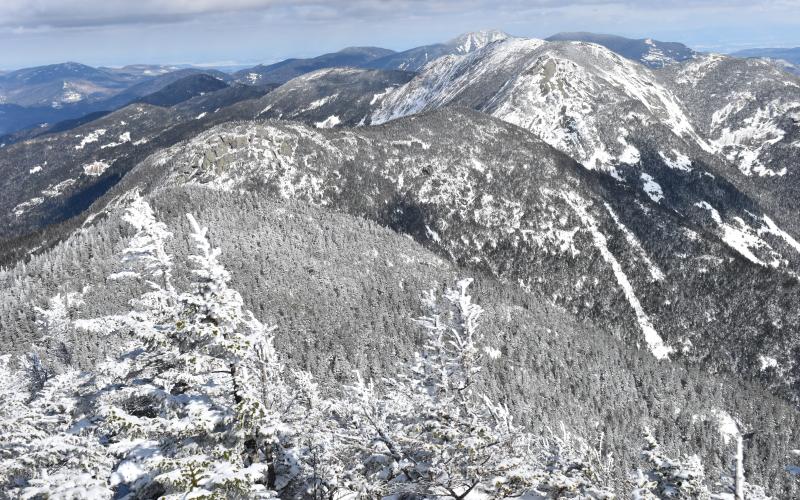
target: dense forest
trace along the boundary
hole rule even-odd
[[[187,491],[189,483],[166,482],[166,464],[140,455],[133,438],[162,444],[176,442],[175,430],[163,431],[194,410],[160,384],[177,384],[191,375],[192,386],[185,388],[223,422],[237,411],[236,375],[203,372],[228,358],[267,349],[281,382],[294,395],[285,400],[260,403],[274,419],[277,406],[297,397],[300,380],[312,381],[324,406],[320,412],[359,407],[348,398],[377,398],[367,404],[393,432],[421,425],[415,418],[429,413],[457,427],[452,432],[480,433],[480,439],[497,440],[503,462],[488,466],[462,464],[457,481],[444,485],[417,478],[397,479],[408,464],[395,456],[378,462],[392,474],[349,449],[309,450],[291,471],[256,474],[245,461],[202,465],[204,474],[220,482],[198,482],[192,488],[265,488],[284,497],[302,497],[312,490],[327,498],[359,490],[362,495],[415,492],[422,495],[450,487],[457,494],[475,482],[487,495],[512,496],[524,490],[557,497],[603,498],[674,487],[693,499],[692,487],[724,494],[732,485],[737,428],[757,430],[747,444],[744,463],[747,480],[753,484],[779,485],[770,490],[780,498],[797,494],[797,483],[783,472],[800,440],[794,409],[753,385],[732,384],[699,371],[663,363],[592,324],[578,322],[551,301],[522,292],[478,272],[467,289],[462,272],[412,241],[365,220],[292,203],[274,204],[256,193],[221,193],[201,186],[161,191],[148,202],[133,194],[105,218],[45,253],[2,273],[10,292],[2,304],[3,342],[14,347],[12,358],[4,358],[9,380],[22,380],[9,388],[21,406],[8,406],[5,430],[34,426],[41,441],[24,444],[25,461],[12,458],[22,451],[18,432],[4,432],[4,480],[35,497],[36,488],[53,487],[36,470],[64,470],[65,464],[92,476],[76,487],[119,494],[122,487],[141,491],[141,496]],[[378,446],[369,424],[348,419],[369,418],[335,413],[324,424],[291,420],[270,427],[310,425],[323,443],[332,440],[324,434],[356,431],[364,446]],[[215,335],[198,334],[176,327],[188,314],[198,329],[211,328],[193,302],[218,296],[220,302],[202,314],[234,314],[230,324]],[[246,450],[244,431],[214,424],[211,435],[180,435],[198,447],[197,455],[213,456],[221,441],[236,438]],[[401,451],[414,454],[415,468],[456,452],[426,446]],[[173,476],[201,466],[180,447],[168,458]],[[467,384],[457,377],[470,377],[469,404],[454,404],[442,384]],[[451,355],[446,381],[432,381],[424,364]],[[148,430],[108,423],[108,404]],[[363,459],[363,463],[309,464],[317,452],[332,455],[324,460]],[[274,438],[281,449],[297,449],[295,430]],[[284,466],[287,459],[260,451],[265,468]],[[75,448],[49,450],[47,444],[68,435]],[[116,469],[136,456],[135,479]],[[187,207],[209,228],[207,233],[184,216]],[[201,350],[209,359],[175,362]],[[76,451],[96,462],[71,463]],[[230,478],[208,468],[229,467]],[[509,474],[498,491],[493,478]],[[341,476],[341,471],[358,471],[358,478]],[[20,383],[30,390],[22,395],[14,393]],[[466,414],[442,415],[437,407]]]

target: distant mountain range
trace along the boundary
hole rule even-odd
[[[303,74],[320,69],[335,67],[343,67],[350,66],[361,67],[374,60],[393,54],[391,50],[373,47],[350,47],[334,53],[325,54],[314,58],[306,59],[289,59],[270,65],[259,65],[253,68],[238,71],[232,75],[236,82],[251,85],[281,84]]]
[[[731,56],[746,58],[757,58],[766,59],[772,61],[782,68],[793,73],[800,74],[800,46],[793,48],[756,48],[743,50],[732,53]]]
[[[601,45],[627,58],[638,62],[651,68],[660,68],[666,65],[692,59],[697,56],[696,52],[683,44],[675,42],[661,42],[650,38],[640,39],[632,39],[614,35],[599,34],[584,32],[564,32],[548,37],[547,41],[582,41]]]
[[[95,68],[75,63],[60,64],[19,70],[0,76],[0,136],[33,127],[48,127],[62,121],[78,119],[86,115],[103,111],[112,111],[149,94],[153,93],[186,76],[204,74],[213,76],[224,81],[230,81],[229,75],[218,71],[192,68],[175,69],[151,66],[141,66],[127,67],[130,71],[124,69]]]
[[[478,50],[489,44],[511,38],[509,34],[496,30],[486,30],[459,36],[447,42],[419,47],[400,52],[374,47],[350,47],[337,52],[306,59],[289,59],[269,65],[259,65],[229,74],[217,70],[170,65],[135,64],[117,68],[104,67],[96,68],[74,62],[22,69],[0,74],[0,136],[35,127],[52,128],[59,122],[76,120],[90,114],[112,111],[155,92],[185,76],[201,74],[211,75],[222,81],[256,86],[282,84],[301,75],[324,68],[347,67],[417,72],[430,62],[447,55],[461,55]],[[697,54],[682,44],[648,39],[634,40],[616,36],[587,33],[560,33],[547,39],[554,41],[560,40],[583,41],[602,45],[623,56],[653,68],[693,58]]]
[[[794,64],[800,65],[800,47],[793,48],[757,48],[741,50],[733,53],[731,55],[736,57],[751,58],[767,58],[784,60]]]

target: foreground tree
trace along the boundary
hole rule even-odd
[[[105,449],[82,425],[85,421],[78,419],[78,389],[87,378],[74,370],[51,378],[39,386],[40,379],[31,379],[31,374],[36,372],[36,366],[25,366],[25,360],[20,360],[23,367],[13,367],[11,356],[1,356],[0,361],[0,491],[6,491],[11,498],[33,498],[41,496],[52,498],[108,498],[112,493],[105,483],[110,471],[110,459]],[[33,395],[19,388],[37,387]]]
[[[352,424],[361,434],[368,433],[367,443],[356,466],[365,479],[358,492],[364,496],[397,493],[460,499],[476,494],[498,497],[512,497],[535,491],[539,494],[556,498],[610,498],[614,495],[602,486],[591,464],[583,460],[573,438],[553,439],[532,436],[514,425],[509,410],[479,391],[484,359],[497,359],[501,353],[484,343],[484,337],[479,331],[479,319],[483,311],[466,292],[471,280],[463,280],[454,289],[446,290],[442,302],[431,292],[424,297],[431,314],[419,320],[426,333],[424,347],[411,368],[397,377],[385,380],[382,394],[372,383],[366,383],[359,377],[348,393],[353,409]],[[359,443],[357,435],[351,441]]]
[[[171,261],[162,247],[164,232],[158,223],[153,223],[149,208],[141,211],[140,230],[134,240],[140,250],[129,252],[151,277],[147,282],[151,289],[138,302],[140,309],[120,322],[132,329],[140,346],[101,372],[99,398],[100,429],[111,442],[121,459],[111,483],[164,496],[240,496],[266,498],[274,496],[274,448],[283,430],[281,416],[273,405],[258,395],[251,371],[261,366],[260,375],[268,377],[260,385],[281,386],[277,358],[272,351],[271,332],[244,309],[241,296],[227,285],[231,277],[218,260],[220,251],[210,245],[206,230],[188,215],[196,253],[190,256],[194,277],[190,291],[178,293],[171,281]]]

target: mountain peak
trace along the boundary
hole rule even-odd
[[[580,41],[601,45],[627,58],[638,62],[651,68],[660,68],[670,64],[693,59],[697,53],[682,43],[674,42],[663,42],[649,37],[642,39],[634,39],[613,35],[584,32],[562,32],[549,37],[546,41]]]
[[[508,34],[499,30],[481,30],[479,31],[465,33],[448,42],[447,44],[456,48],[457,52],[462,53],[469,53],[478,50],[491,43],[510,38]]]
[[[382,57],[396,53],[395,51],[379,47],[365,46],[349,46],[337,52],[338,54],[361,55],[365,55],[375,57]]]

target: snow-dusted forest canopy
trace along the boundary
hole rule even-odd
[[[403,239],[372,224],[300,206],[282,207],[245,194],[220,211],[219,193],[195,187],[188,193],[204,218],[173,212],[161,220],[146,199],[135,193],[125,201],[122,215],[86,232],[77,244],[107,273],[103,287],[80,287],[81,275],[30,314],[39,340],[27,349],[3,358],[0,482],[9,497],[101,498],[124,497],[374,498],[401,495],[443,498],[612,498],[631,494],[638,498],[704,498],[732,492],[737,424],[714,407],[717,394],[701,395],[710,381],[697,373],[669,370],[641,353],[625,360],[613,338],[599,339],[568,332],[549,338],[552,359],[522,364],[520,355],[538,357],[536,346],[517,346],[534,352],[515,353],[513,336],[537,334],[531,326],[575,329],[558,311],[530,311],[531,304],[488,280],[459,277],[442,261],[406,240],[395,254],[383,254],[347,236],[366,232],[373,239]],[[414,338],[415,352],[401,350],[401,364],[385,358],[390,345],[377,346],[371,356],[355,331],[350,351],[328,368],[302,352],[303,330],[294,325],[337,324],[336,308],[322,306],[304,314],[282,310],[280,295],[298,288],[270,280],[269,272],[253,283],[242,277],[244,289],[273,289],[265,302],[244,299],[216,241],[240,252],[253,241],[292,246],[299,273],[326,281],[338,253],[390,268],[408,262],[397,274],[419,287],[417,273],[433,271],[442,281],[437,290],[409,289],[398,311],[383,312],[389,333]],[[209,235],[226,233],[223,220],[268,213],[282,221],[282,228],[269,227],[261,240],[226,241]],[[673,413],[681,401],[686,428],[665,425],[658,412]],[[653,391],[637,405],[624,388],[626,370],[633,386]],[[768,477],[773,466],[752,463],[748,478]],[[175,208],[176,191],[151,200],[157,206]],[[629,419],[628,436],[599,419]],[[106,356],[103,363],[80,362],[82,349]],[[313,261],[319,238],[334,250]],[[61,353],[61,366],[43,365],[40,357]],[[52,262],[54,255],[26,264],[26,273]],[[71,348],[70,338],[94,338],[97,344]],[[115,311],[90,305],[100,297],[118,305]],[[757,485],[747,483],[748,498],[767,497]],[[386,285],[378,283],[362,298],[366,304]],[[496,300],[488,313],[481,304],[481,292]],[[777,419],[773,432],[786,432],[789,419]],[[353,284],[340,283],[337,295],[353,294]],[[619,364],[613,384],[603,383],[615,363]],[[288,313],[295,318],[265,324],[260,318],[280,318]],[[608,414],[610,400],[621,406],[616,418]],[[680,433],[699,433],[687,443]],[[276,250],[264,250],[265,260],[274,258]],[[585,411],[587,401],[595,401],[595,411]],[[646,414],[650,426],[636,428]],[[790,412],[774,400],[775,411]],[[383,368],[370,357],[380,354]],[[117,242],[106,240],[115,231]]]

